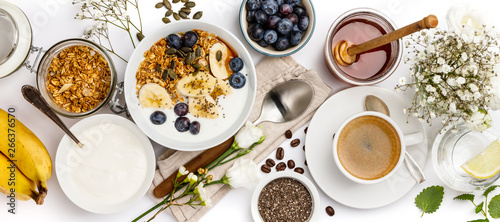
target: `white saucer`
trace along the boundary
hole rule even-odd
[[[321,107],[317,110],[310,123],[305,142],[305,155],[311,175],[320,188],[330,197],[341,204],[354,208],[365,209],[370,209],[385,206],[397,200],[406,194],[416,183],[405,166],[401,166],[399,170],[390,178],[381,183],[368,185],[356,183],[345,177],[337,167],[333,159],[332,138],[337,129],[344,120],[353,114],[364,111],[364,100],[367,95],[374,95],[386,102],[390,110],[391,117],[398,125],[405,135],[421,131],[425,137],[421,144],[406,147],[408,151],[423,170],[427,156],[427,137],[422,123],[413,117],[408,118],[407,114],[403,114],[403,109],[409,107],[408,103],[395,92],[383,88],[372,86],[362,86],[347,89],[337,93],[324,102]]]

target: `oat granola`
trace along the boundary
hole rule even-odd
[[[110,89],[111,79],[111,74],[109,66],[105,58],[100,54],[89,47],[81,46],[71,46],[61,51],[58,55],[54,57],[47,71],[48,71],[46,86],[48,91],[53,97],[53,101],[64,109],[70,112],[79,113],[85,112],[93,109],[101,103],[106,97]]]

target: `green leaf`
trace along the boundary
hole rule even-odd
[[[423,211],[421,217],[425,213],[433,213],[439,208],[444,196],[444,188],[441,186],[432,186],[421,190],[423,191],[419,193],[415,199],[415,203],[417,207],[421,209]]]
[[[470,222],[489,222],[489,220],[487,219],[476,219],[478,220],[467,221]]]
[[[500,218],[500,195],[497,195],[493,197],[488,205],[488,210],[490,214],[493,218]]]
[[[472,194],[462,194],[453,198],[455,200],[468,200],[472,202],[474,201],[474,195]]]
[[[482,211],[484,204],[484,202],[481,202],[480,204],[476,206],[475,213],[477,214]]]
[[[493,191],[498,187],[500,186],[498,185],[494,185],[489,187],[484,191],[483,196],[487,197],[489,193]]]

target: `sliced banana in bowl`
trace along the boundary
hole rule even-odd
[[[229,51],[229,49],[225,44],[221,43],[215,43],[210,49],[209,53],[209,57],[210,69],[212,73],[216,78],[223,79],[227,79],[231,74],[228,69],[227,65],[229,56],[228,57]]]
[[[176,88],[179,93],[184,96],[189,97],[204,97],[210,94],[214,89],[217,82],[216,78],[215,78],[207,72],[200,72],[195,75],[191,74],[184,77],[177,82]]]
[[[162,108],[171,109],[172,107],[172,101],[169,94],[168,93],[163,87],[156,83],[149,83],[142,86],[139,92],[139,100],[140,104],[144,107],[153,108]]]
[[[215,119],[219,117],[219,111],[217,105],[213,99],[212,97],[208,96],[204,97],[191,97],[188,99],[189,111],[192,115],[196,117],[200,117],[210,119]]]

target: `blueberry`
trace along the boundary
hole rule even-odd
[[[294,24],[292,28],[292,32],[301,32],[303,31],[298,28],[298,24]]]
[[[277,40],[278,39],[278,35],[276,31],[272,30],[266,30],[265,34],[264,32],[264,36],[263,40],[267,43],[270,44],[274,44]]]
[[[182,38],[184,45],[188,47],[192,47],[196,44],[198,40],[198,36],[195,32],[191,31],[185,32]]]
[[[283,37],[279,37],[275,44],[275,48],[280,51],[286,50],[289,46],[290,45],[289,41],[287,37],[281,36]]]
[[[257,23],[261,24],[265,24],[267,20],[268,16],[267,13],[262,10],[259,10],[255,12],[255,19]]]
[[[298,25],[299,29],[300,29],[304,31],[309,27],[309,17],[307,16],[301,16]]]
[[[281,18],[275,15],[271,15],[273,16],[269,16],[267,21],[266,23],[267,27],[271,29],[275,29],[275,28],[277,24],[281,19]]]
[[[239,72],[234,72],[229,78],[229,82],[232,87],[236,89],[242,88],[245,84],[246,83],[246,79],[244,75]]]
[[[270,45],[263,39],[262,39],[256,43],[260,45],[260,46],[265,48],[266,47]]]
[[[190,124],[190,120],[186,117],[178,117],[175,122],[175,127],[177,131],[182,132],[187,132],[185,131],[189,130]]]
[[[254,23],[256,19],[255,18],[255,12],[257,11],[252,10],[248,10],[247,13],[246,18],[247,22],[252,23],[253,21]]]
[[[299,4],[301,1],[302,0],[285,0],[285,3],[292,5],[290,6],[295,6]]]
[[[293,12],[293,7],[291,5],[287,4],[282,4],[280,7],[280,13],[283,15],[287,15]]]
[[[180,49],[182,46],[182,42],[180,37],[176,34],[171,34],[167,36],[167,43],[172,47],[176,49]]]
[[[261,1],[259,0],[249,0],[246,2],[246,6],[247,10],[256,10],[260,8],[261,6]]]
[[[200,131],[200,123],[198,121],[194,121],[192,122],[191,123],[189,129],[190,133],[194,135],[197,135]]]
[[[256,23],[249,25],[247,32],[250,38],[254,41],[258,41],[262,39],[264,34],[264,31],[263,26],[257,23]]]
[[[291,22],[290,19],[286,18],[282,18],[278,23],[276,28],[278,33],[282,35],[288,35],[290,32],[293,26],[292,20]],[[300,24],[299,27],[300,29]]]
[[[295,26],[296,23],[297,25],[299,21],[299,17],[294,13],[290,13],[292,14],[288,14],[286,18],[290,19]]]
[[[303,16],[307,14],[304,8],[300,6],[295,6],[293,9],[293,13],[298,14],[296,15],[300,17],[299,18],[302,16]]]
[[[267,15],[273,15],[277,13],[275,12],[278,12],[279,7],[277,2],[275,1],[277,0],[262,0],[261,5],[261,9],[267,13]]]
[[[302,32],[292,32],[292,34],[290,36],[290,43],[293,47],[294,46],[298,45],[301,41],[302,37]]]
[[[230,60],[229,65],[230,69],[235,72],[237,72],[241,70],[242,70],[242,69],[244,65],[243,60],[239,57],[234,57]]]
[[[157,125],[161,125],[161,124],[165,123],[165,122],[167,118],[165,113],[161,111],[154,111],[150,116],[150,120],[153,124]]]
[[[178,103],[174,106],[174,113],[179,116],[185,116],[188,112],[189,109],[187,104],[182,102]]]

